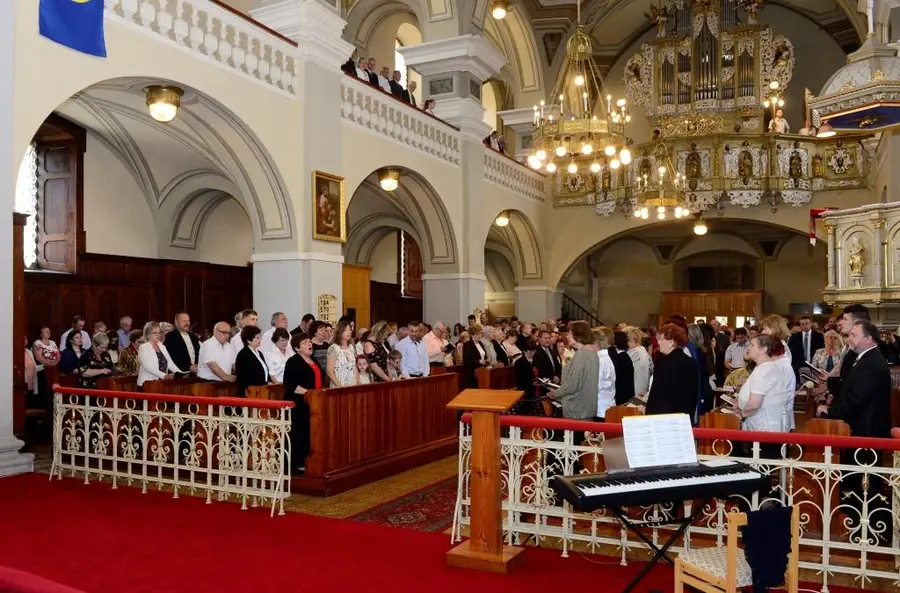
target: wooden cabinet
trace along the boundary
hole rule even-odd
[[[356,265],[344,264],[342,272],[343,276],[342,286],[343,314],[353,313],[357,328],[370,328],[370,313],[371,309],[370,290],[370,284],[371,268]]]

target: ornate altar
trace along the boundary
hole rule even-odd
[[[900,319],[900,202],[881,204],[872,204],[856,208],[826,212],[822,214],[827,237],[828,270],[827,284],[823,292],[824,300],[838,306],[854,303],[865,303],[873,313],[873,320],[880,325],[887,324],[896,326]]]

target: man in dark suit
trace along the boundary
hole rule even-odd
[[[390,81],[389,79],[389,87],[391,90],[391,94],[396,98],[401,100],[405,100],[404,97],[405,90],[400,83],[401,79],[401,74],[399,70],[395,70]]]
[[[375,86],[379,86],[378,73],[376,69],[376,60],[373,58],[369,58],[368,65],[366,73],[369,79],[370,84]]]
[[[416,101],[415,92],[417,89],[417,83],[414,81],[408,81],[408,89],[403,91],[403,100],[411,105],[416,108],[418,108],[417,99]]]
[[[837,375],[827,376],[827,382],[828,390],[836,400],[839,398],[842,390],[842,386],[849,374],[857,355],[849,346],[845,346],[845,349],[841,356],[841,364]],[[838,320],[838,330],[847,342],[848,337],[853,325],[857,321],[870,321],[868,309],[863,305],[857,304],[853,304],[844,308],[841,316]]]
[[[185,312],[179,312],[175,317],[175,329],[167,334],[164,340],[164,344],[176,366],[180,369],[187,371],[196,372],[200,349],[199,339],[190,330],[190,316]]]
[[[812,329],[812,319],[805,315],[800,318],[799,324],[801,331],[791,335],[788,341],[788,347],[791,353],[792,360],[791,360],[797,380],[799,381],[799,370],[805,366],[803,362],[811,362],[813,356],[817,350],[824,347],[824,335],[820,332],[816,331]]]
[[[891,377],[887,362],[878,347],[879,329],[869,321],[855,321],[850,331],[848,338],[851,350],[856,353],[856,358],[842,386],[841,393],[830,407],[822,405],[818,407],[817,414],[821,417],[844,420],[850,427],[852,437],[889,438],[891,429],[891,411],[890,407]],[[869,516],[873,530],[869,535],[870,540],[880,538],[877,532],[884,528],[889,538],[892,523],[891,517],[879,495],[883,495],[885,485],[882,479],[872,472],[868,477],[868,487],[863,486],[863,472],[846,472],[841,481],[841,491],[851,495],[845,499],[857,511],[848,513],[851,522],[858,523],[862,510],[862,500],[867,499]],[[841,463],[864,467],[872,465],[878,468],[881,464],[880,451],[868,449],[845,449],[842,454]]]
[[[562,368],[558,355],[557,349],[552,345],[551,332],[548,330],[540,330],[538,338],[538,348],[534,355],[533,365],[537,370],[537,377],[547,379],[554,383],[558,384],[560,380]]]

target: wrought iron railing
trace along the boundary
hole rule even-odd
[[[181,494],[205,494],[207,500],[240,500],[241,507],[267,505],[282,516],[284,500],[290,496],[290,435],[292,402],[286,401],[199,397],[66,388],[56,386],[54,400],[54,432],[51,477],[83,477],[85,484],[93,480],[110,482],[114,489],[121,484],[140,487],[145,493],[148,488],[170,489],[176,499]]]
[[[732,455],[771,476],[771,491],[748,498],[736,497],[706,504],[698,520],[673,547],[673,551],[724,544],[728,512],[758,509],[762,505],[792,505],[801,511],[800,568],[809,570],[821,580],[824,592],[837,575],[849,575],[861,588],[873,580],[896,587],[900,584],[900,550],[898,538],[900,515],[900,441],[792,433],[764,433],[733,430],[695,429],[695,437],[707,453],[701,459]],[[508,544],[515,545],[531,540],[538,545],[560,548],[564,557],[571,550],[608,553],[616,549],[624,566],[631,551],[648,547],[625,530],[610,512],[579,513],[559,498],[549,484],[553,476],[596,471],[602,467],[603,440],[621,434],[621,425],[503,415],[504,435],[501,440],[503,531]],[[459,482],[452,541],[460,541],[469,522],[471,437],[468,414],[460,425]],[[685,510],[673,503],[628,508],[629,515],[649,521],[681,515]],[[647,527],[654,541],[661,541],[672,526]],[[773,453],[771,444],[781,445],[779,453]]]
[[[593,328],[603,323],[593,314],[567,295],[562,294],[562,306],[561,315],[563,319],[567,321],[574,320],[581,320],[588,321]]]

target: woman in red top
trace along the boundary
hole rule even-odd
[[[309,452],[310,435],[309,406],[304,397],[308,390],[322,389],[324,372],[312,356],[313,346],[309,335],[301,333],[291,337],[291,348],[298,354],[288,358],[285,366],[283,380],[285,400],[294,402],[296,406],[292,412],[291,445],[291,467],[299,471],[305,471],[305,460]]]

